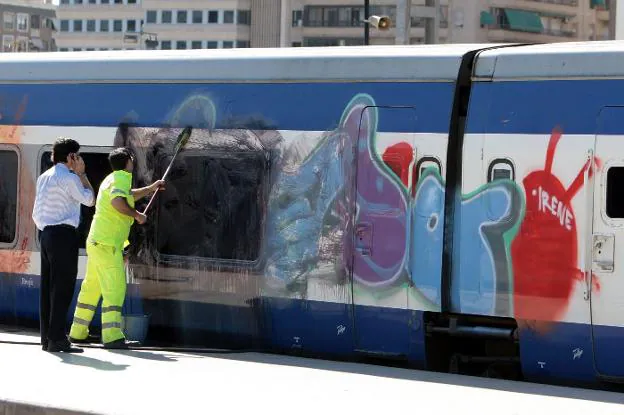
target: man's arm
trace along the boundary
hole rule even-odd
[[[81,173],[83,174],[77,175],[80,180],[76,180],[76,177],[70,177],[70,179],[66,181],[67,189],[72,197],[73,199],[86,206],[90,207],[94,206],[95,202],[95,194],[93,189],[85,173]]]
[[[148,195],[149,195],[160,188],[164,187],[164,180],[158,180],[150,185],[142,188],[132,189],[130,191],[135,201],[139,200]]]
[[[125,198],[123,197],[114,197],[111,202],[112,206],[120,213],[128,216],[133,218],[140,224],[145,223],[146,219],[146,215],[145,215],[130,207]]]

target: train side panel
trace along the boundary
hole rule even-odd
[[[19,204],[3,213],[7,223],[16,215],[16,230],[7,229],[7,241],[0,251],[0,309],[3,319],[37,319],[39,276],[37,234],[30,218],[36,177],[49,166],[49,146],[59,134],[80,140],[94,185],[107,174],[105,155],[113,146],[128,145],[138,154],[136,186],[158,179],[167,166],[178,126],[191,125],[195,128],[189,147],[175,166],[167,191],[160,195],[149,225],[133,228],[128,265],[130,287],[125,313],[151,313],[153,334],[159,331],[176,344],[267,346],[282,349],[348,355],[355,349],[365,352],[402,355],[424,364],[423,310],[436,310],[440,270],[438,260],[440,239],[416,249],[423,239],[411,237],[414,227],[422,227],[425,234],[435,228],[430,212],[418,211],[418,184],[426,178],[443,175],[454,86],[452,82],[398,83],[230,84],[76,84],[0,85],[3,102],[3,146],[17,145],[19,157]],[[373,224],[365,246],[352,247],[353,225]],[[93,211],[84,208],[81,231],[84,238]],[[409,258],[417,250],[429,265],[418,267]],[[440,209],[439,188],[431,188],[434,204],[427,209]],[[49,106],[45,101],[63,95],[65,105]],[[81,252],[79,280],[84,277],[85,253]],[[353,266],[353,251],[362,254]],[[394,226],[398,232],[387,232],[386,226]]]
[[[624,156],[622,113],[618,108],[623,80],[530,80],[479,82],[474,84],[464,147],[463,194],[484,188],[479,208],[472,210],[462,203],[460,224],[456,224],[459,264],[453,275],[453,312],[515,318],[518,324],[522,373],[529,379],[557,379],[591,381],[597,377],[614,378],[624,375],[615,347],[624,324],[620,297],[622,280],[617,240],[622,237],[620,211],[624,206],[620,198],[613,193],[621,180],[619,174]],[[482,217],[475,216],[480,209]],[[498,195],[490,189],[498,189]]]

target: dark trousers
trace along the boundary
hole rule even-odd
[[[40,234],[41,258],[40,322],[41,341],[45,346],[49,340],[57,342],[66,340],[66,325],[68,312],[73,296],[77,277],[78,259],[78,236],[76,228],[66,225],[46,226]]]

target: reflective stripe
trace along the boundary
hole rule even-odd
[[[83,303],[78,302],[76,306],[76,308],[80,308],[92,311],[96,311],[96,306],[91,305]]]
[[[74,317],[73,322],[77,324],[83,325],[88,327],[90,323],[89,321],[76,317]]]
[[[102,313],[111,312],[122,312],[122,307],[120,306],[109,306],[107,307],[102,307]]]
[[[120,328],[121,328],[121,324],[117,322],[113,322],[109,323],[103,323],[102,325],[102,329]]]

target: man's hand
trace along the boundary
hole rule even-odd
[[[165,181],[163,180],[157,180],[149,186],[152,193],[160,190],[164,190],[165,188]]]
[[[135,219],[138,223],[142,225],[142,224],[146,223],[147,219],[147,217],[146,215],[142,213],[137,211],[135,215]]]
[[[72,157],[71,169],[79,176],[80,176],[84,175],[85,171],[85,164],[83,158],[78,155],[74,154],[70,157]]]

